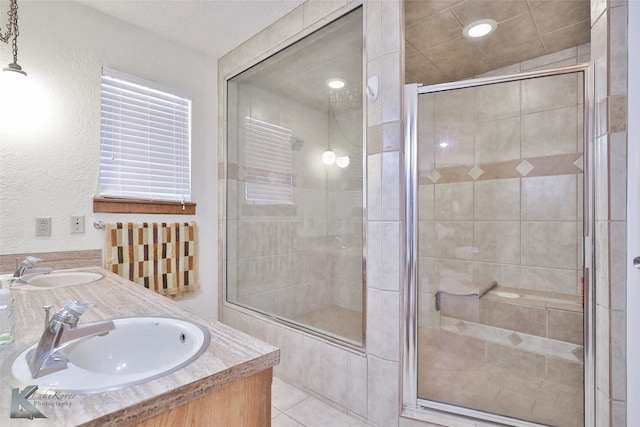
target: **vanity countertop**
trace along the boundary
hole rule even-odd
[[[279,349],[215,320],[201,318],[189,312],[171,300],[123,278],[100,268],[80,269],[106,274],[104,279],[88,284],[44,290],[28,290],[12,289],[12,295],[15,302],[15,313],[16,339],[14,343],[0,347],[0,364],[17,351],[21,351],[38,340],[42,332],[44,317],[43,305],[54,305],[54,311],[62,307],[66,301],[75,299],[89,302],[95,305],[82,315],[80,323],[130,316],[167,315],[193,320],[209,328],[211,335],[211,342],[206,352],[188,366],[158,379],[119,390],[93,394],[56,395],[46,400],[33,397],[28,400],[48,418],[30,420],[10,417],[12,388],[3,382],[0,386],[0,426],[78,426],[128,426],[183,404],[222,387],[270,368],[279,363]]]

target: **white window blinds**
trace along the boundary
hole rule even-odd
[[[246,168],[246,197],[247,203],[258,204],[293,204],[293,162],[291,145],[292,133],[289,129],[248,117],[245,119],[246,139],[246,151],[245,156]]]
[[[170,93],[154,83],[103,68],[101,91],[101,139],[99,193],[101,197],[166,201],[191,201],[190,153],[190,131],[191,99]]]

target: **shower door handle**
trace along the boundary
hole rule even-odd
[[[640,256],[638,256],[633,259],[633,265],[636,269],[640,269]]]

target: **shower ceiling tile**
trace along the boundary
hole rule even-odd
[[[525,0],[512,0],[508,1],[500,0],[476,0],[474,1],[466,1],[451,7],[452,11],[459,20],[465,26],[478,19],[482,16],[493,19],[499,23],[516,16],[529,13],[529,9]]]
[[[409,0],[405,2],[405,13],[406,17],[404,25],[409,26],[416,22],[421,20],[447,8],[447,4],[442,0]]]
[[[468,40],[463,37],[457,38],[426,49],[422,52],[423,56],[431,62],[442,74],[446,76],[446,81],[453,81],[465,78],[492,70],[494,67],[483,52],[475,44],[470,44]],[[422,75],[423,79],[420,83],[427,84],[440,83],[443,81],[434,81],[432,75]],[[468,58],[473,58],[472,62]]]
[[[412,25],[407,26],[405,30],[406,37],[418,50],[423,50],[455,38],[462,37],[462,31],[463,27],[450,10],[445,10],[421,20]]]
[[[576,43],[583,44],[590,42],[590,20],[588,19],[560,29],[551,33],[545,34],[542,35],[542,40],[546,50],[549,51],[559,51],[576,45]]]
[[[588,0],[449,0],[444,2],[435,0],[417,1],[405,1],[405,40],[408,47],[405,81],[409,83],[416,82],[428,85],[470,78],[487,72],[558,51],[590,42],[590,6]],[[471,40],[462,36],[462,28],[473,20],[492,18],[499,22],[497,30],[485,40]]]
[[[532,18],[529,14],[521,15],[500,23],[493,34],[487,38],[478,40],[478,46],[496,68],[500,68],[515,63],[521,62],[532,57],[542,56],[546,53],[537,32],[536,27]]]
[[[541,34],[546,34],[576,23],[582,21],[590,19],[590,4],[589,0],[577,0],[565,1],[555,1],[549,2],[539,7],[532,9],[531,13]]]

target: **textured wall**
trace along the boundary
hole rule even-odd
[[[20,2],[19,62],[29,75],[19,93],[21,98],[29,98],[25,107],[0,116],[0,254],[51,252],[102,248],[103,231],[92,228],[93,220],[190,220],[194,217],[92,214],[92,198],[96,189],[99,163],[100,113],[100,84],[101,66],[111,68],[175,88],[193,95],[192,137],[193,145],[193,200],[198,204],[195,219],[200,224],[200,275],[203,291],[186,303],[208,315],[216,315],[215,301],[217,296],[215,264],[206,260],[215,258],[216,224],[216,163],[214,138],[216,133],[216,67],[213,59],[170,42],[73,2]],[[35,217],[52,217],[52,235],[48,237],[34,237]],[[85,234],[70,234],[70,215],[85,215]],[[1,96],[3,108],[13,104],[12,96],[4,85]],[[2,45],[2,63],[8,62],[9,50]]]

